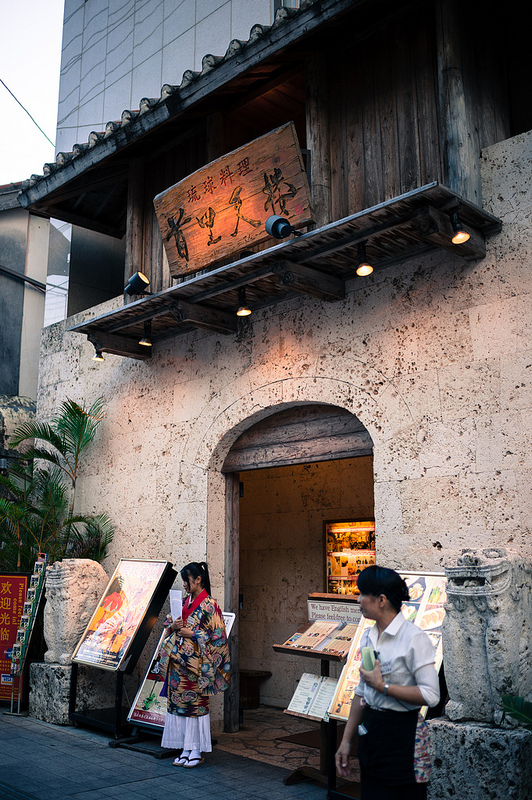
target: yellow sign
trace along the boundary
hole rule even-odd
[[[154,204],[172,276],[181,276],[224,261],[246,249],[272,238],[265,232],[265,220],[274,214],[287,218],[292,226],[299,227],[313,220],[308,183],[293,122],[287,124],[269,133],[207,165],[155,197]]]

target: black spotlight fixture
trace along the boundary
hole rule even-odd
[[[266,232],[273,237],[280,240],[285,238],[292,234],[296,236],[304,235],[300,231],[296,230],[285,218],[277,215],[272,215],[266,220],[265,225]]]
[[[373,266],[367,261],[366,252],[366,242],[362,242],[358,244],[357,251],[357,263],[356,274],[359,276],[366,276],[370,275],[373,271]]]
[[[139,344],[145,346],[150,347],[152,346],[151,335],[151,321],[146,321],[144,324],[144,333],[143,337],[139,340]]]
[[[453,235],[451,239],[453,244],[461,244],[467,242],[470,238],[470,233],[466,230],[462,224],[457,211],[456,210],[451,213],[450,220],[453,231]]]
[[[245,317],[251,315],[252,312],[247,303],[246,295],[246,291],[245,287],[241,287],[238,291],[238,308],[235,314],[240,317]]]
[[[147,290],[147,289],[150,284],[149,280],[142,272],[135,272],[130,278],[124,289],[124,293],[130,295],[146,295],[153,294]]]

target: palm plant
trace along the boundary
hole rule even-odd
[[[0,497],[0,567],[21,572],[30,570],[38,552],[47,552],[51,562],[67,557],[91,558],[100,561],[105,557],[114,533],[113,524],[107,515],[74,515],[76,485],[84,450],[93,440],[99,425],[104,417],[101,397],[87,410],[70,399],[63,403],[57,416],[49,423],[28,422],[19,427],[11,437],[10,448],[16,448],[30,440],[35,440],[19,459],[8,475],[0,477],[4,497]],[[47,469],[41,464],[48,461]]]

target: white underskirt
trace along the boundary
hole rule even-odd
[[[210,714],[203,715],[198,717],[189,717],[167,713],[161,742],[161,746],[167,748],[177,748],[185,750],[198,750],[201,752],[212,752],[211,736],[210,729]]]

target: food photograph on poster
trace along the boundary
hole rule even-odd
[[[431,640],[436,652],[436,670],[440,669],[443,660],[442,643],[442,625],[445,614],[444,604],[446,600],[446,580],[444,575],[423,573],[408,573],[400,571],[409,589],[410,601],[402,603],[401,612],[404,617],[424,630]],[[374,621],[362,617],[350,649],[346,663],[339,678],[336,690],[329,709],[329,716],[340,721],[347,721],[355,690],[360,680],[359,666],[361,661],[360,643],[365,630],[374,625]]]
[[[137,632],[141,626],[160,581],[167,567],[167,561],[151,561],[127,559],[121,559],[73,654],[73,661],[115,671],[121,669]]]

